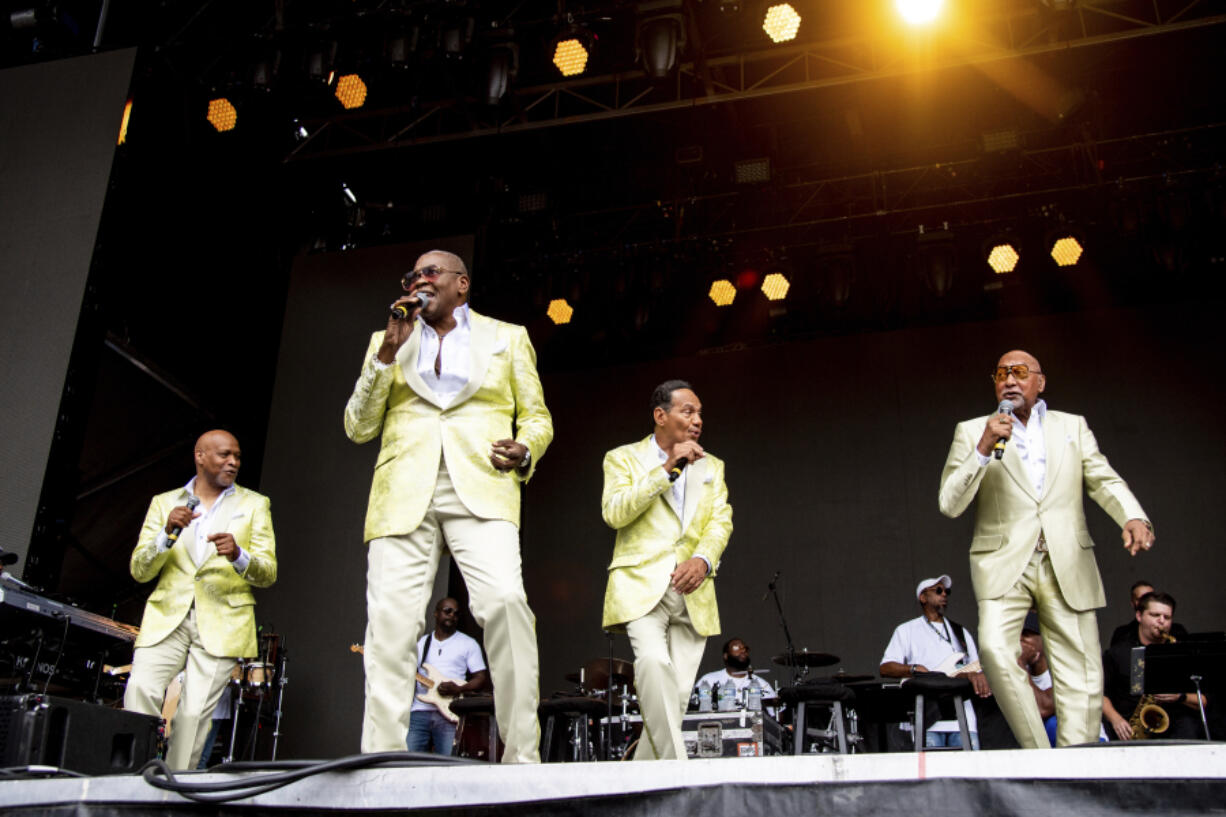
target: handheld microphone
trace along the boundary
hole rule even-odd
[[[996,442],[993,448],[995,460],[1000,460],[1003,456],[1005,452],[1006,442],[1006,438],[999,438]],[[1011,401],[1007,400],[1003,400],[999,405],[998,412],[1012,416],[1013,412],[1013,405]]]
[[[167,549],[170,549],[175,543],[183,530],[182,526],[175,526],[169,533],[167,537]],[[193,511],[200,503],[200,498],[192,494],[186,502],[186,506],[189,511]]]
[[[668,479],[670,483],[675,482],[680,476],[688,463],[688,458],[681,456],[669,471]]]
[[[397,319],[404,320],[410,316],[410,308],[412,305],[412,300],[408,303],[399,303],[394,305],[391,309],[391,315]],[[418,292],[412,298],[417,301],[417,306],[413,307],[413,311],[419,311],[430,303],[430,296],[424,292]]]

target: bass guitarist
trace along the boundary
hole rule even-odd
[[[418,641],[417,650],[420,662],[415,698],[412,705],[406,744],[407,750],[447,755],[451,754],[456,732],[455,722],[445,708],[449,700],[459,695],[484,690],[488,683],[489,675],[480,645],[473,638],[458,630],[460,607],[454,598],[443,598],[437,602],[434,612],[435,627]],[[433,688],[420,681],[421,677],[437,679],[468,678],[464,683],[454,680],[435,680]]]

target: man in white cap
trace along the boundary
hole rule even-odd
[[[943,574],[935,578],[926,578],[919,582],[915,592],[923,614],[899,625],[895,630],[882,658],[879,671],[883,677],[908,677],[930,672],[940,672],[952,675],[957,669],[978,661],[978,653],[972,636],[964,627],[945,617],[952,581],[950,576]],[[927,729],[923,745],[932,748],[962,746],[957,720],[939,720]],[[978,696],[985,697],[991,694],[987,680],[981,670],[966,674]],[[967,700],[964,705],[973,749],[979,749],[977,726],[973,708]]]

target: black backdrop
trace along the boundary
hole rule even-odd
[[[1115,525],[1094,505],[1087,511],[1109,597],[1099,625],[1105,634],[1128,615],[1127,587],[1142,575],[1179,598],[1178,618],[1191,630],[1220,629],[1225,619],[1213,503],[1226,489],[1226,434],[1216,419],[1223,390],[1214,366],[1221,347],[1213,330],[1219,303],[1191,303],[1146,310],[1113,309],[815,340],[621,367],[552,373],[542,376],[557,435],[526,492],[522,535],[526,588],[538,620],[543,695],[567,686],[562,675],[609,650],[599,625],[605,572],[614,534],[600,520],[601,458],[607,449],[650,433],[648,398],[653,385],[672,376],[691,380],[705,407],[704,445],[726,460],[735,529],[717,580],[724,634],[748,640],[760,667],[785,646],[773,605],[762,598],[773,571],[780,570],[784,606],[797,646],[837,653],[846,671],[873,673],[894,625],[916,613],[912,590],[919,579],[948,571],[955,581],[950,615],[973,628],[977,621],[966,568],[972,516],[948,521],[935,508],[939,475],[956,421],[990,410],[995,403],[987,372],[1006,348],[1025,347],[1043,361],[1051,407],[1086,415],[1110,461],[1128,481],[1157,526],[1156,550],[1133,561],[1123,553]],[[260,489],[272,496],[282,574],[276,587],[260,594],[260,620],[285,635],[291,658],[282,747],[286,757],[328,757],[357,751],[363,688],[361,661],[346,649],[365,631],[363,517],[377,444],[357,447],[345,439],[340,418],[369,337],[396,292],[396,276],[423,246],[381,248],[298,258],[292,277]],[[709,643],[703,670],[717,668],[720,637]],[[474,309],[498,316],[481,302],[481,269],[474,276]],[[466,238],[437,242],[468,256]],[[625,637],[617,637],[616,653],[631,658]]]

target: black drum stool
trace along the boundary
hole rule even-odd
[[[592,720],[598,721],[608,714],[608,703],[602,699],[579,696],[567,696],[541,700],[538,711],[542,725],[541,758],[543,762],[583,762],[597,759],[592,749],[589,725]],[[564,743],[562,752],[554,752],[554,735],[556,729],[563,735],[570,733],[571,752],[569,757],[565,756]]]
[[[820,746],[841,754],[847,754],[851,743],[858,738],[853,728],[850,739],[847,727],[849,711],[855,702],[855,694],[853,690],[841,683],[833,681],[820,681],[782,688],[779,694],[780,699],[794,708],[793,755],[803,754],[811,739],[816,739]],[[829,722],[824,730],[809,725],[815,707],[823,708],[830,713]]]

